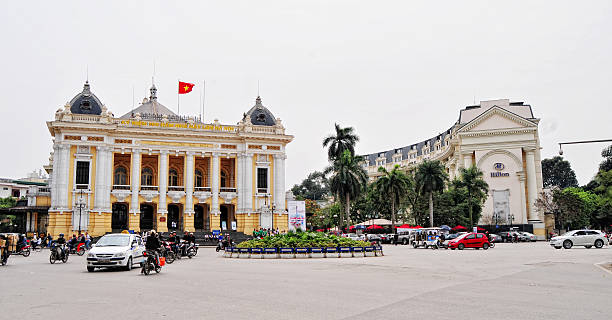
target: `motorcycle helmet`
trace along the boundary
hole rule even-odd
[[[64,237],[64,235],[65,234],[61,233],[60,232],[59,237]]]

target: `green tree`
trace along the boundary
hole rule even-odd
[[[5,198],[0,198],[0,208],[10,208],[15,206],[16,205],[16,201],[15,198],[11,197],[7,197]]]
[[[545,159],[541,161],[542,168],[543,184],[544,188],[558,187],[562,189],[569,187],[578,187],[578,182],[575,173],[568,161],[559,156],[556,156],[551,159]]]
[[[350,223],[350,200],[358,197],[364,189],[367,183],[367,174],[360,164],[364,159],[360,156],[353,156],[349,150],[344,150],[344,152],[340,158],[335,160],[330,167],[325,170],[326,175],[330,173],[333,175],[329,178],[329,183],[331,192],[339,197],[340,201],[343,201],[346,217],[347,227]]]
[[[391,218],[393,231],[395,232],[396,210],[396,205],[399,205],[410,188],[410,180],[406,174],[402,170],[399,165],[395,165],[391,171],[387,171],[384,167],[379,167],[378,172],[383,174],[375,182],[375,188],[380,194],[388,199],[391,199]]]
[[[612,170],[612,145],[610,145],[602,151],[601,155],[605,159],[601,162],[599,167],[600,171],[608,171]]]
[[[584,190],[580,188],[565,188],[567,189],[553,191],[553,199],[556,203],[558,207],[557,221],[559,228],[567,227],[574,229],[583,228],[593,224],[594,220],[594,214],[598,210],[601,199],[598,195]]]
[[[420,193],[429,197],[429,223],[432,228],[434,224],[433,209],[433,194],[444,190],[446,181],[448,180],[448,176],[445,171],[444,167],[438,160],[432,161],[426,160],[417,167],[415,175],[415,179],[420,188]]]
[[[481,207],[484,203],[487,197],[489,187],[483,178],[483,172],[474,165],[469,168],[460,168],[460,178],[457,182],[457,187],[465,189],[467,193],[469,216],[469,225],[471,229],[474,223],[473,214],[475,204],[476,205]]]
[[[338,159],[348,150],[353,157],[355,154],[354,148],[357,141],[359,141],[359,137],[354,133],[354,129],[351,127],[342,128],[337,124],[335,124],[335,134],[330,135],[324,138],[323,143],[323,147],[327,147],[329,144],[328,153],[328,161],[334,161]]]
[[[302,199],[321,200],[326,198],[329,194],[329,189],[328,182],[323,172],[315,171],[308,175],[306,179],[305,179],[299,184],[294,185],[291,190],[293,194],[297,197]]]

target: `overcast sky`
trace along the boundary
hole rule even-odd
[[[54,113],[82,89],[88,65],[91,89],[117,117],[131,110],[133,87],[137,103],[148,94],[155,60],[159,101],[175,111],[177,79],[197,83],[194,93],[181,97],[181,113],[198,114],[200,84],[206,80],[205,119],[234,125],[255,102],[258,81],[263,102],[296,138],[287,148],[287,188],[301,181],[310,171],[322,169],[328,162],[320,141],[333,130],[334,122],[354,127],[361,139],[357,147],[358,153],[370,153],[405,146],[431,137],[448,128],[457,120],[460,108],[482,100],[506,98],[531,104],[540,124],[543,158],[556,155],[560,141],[611,138],[612,1],[599,1],[413,2],[405,1],[246,1],[12,1],[3,3],[0,13],[0,89],[2,153],[0,160],[0,177],[19,178],[47,163],[52,141],[44,121],[53,120]],[[564,157],[570,161],[583,185],[595,174],[604,144],[565,147]]]

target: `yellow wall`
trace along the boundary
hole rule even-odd
[[[50,196],[36,196],[36,206],[50,206]]]

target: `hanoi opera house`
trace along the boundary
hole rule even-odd
[[[520,102],[513,102],[503,100],[482,101],[479,105],[469,106],[461,110],[457,122],[447,130],[428,140],[391,150],[365,155],[364,167],[373,181],[379,174],[378,167],[382,166],[390,170],[397,164],[405,168],[410,168],[425,160],[438,160],[443,163],[451,180],[459,175],[459,169],[476,165],[484,174],[484,180],[489,184],[489,193],[483,208],[480,224],[515,225],[523,225],[533,227],[533,231],[540,239],[544,239],[547,230],[553,228],[553,221],[545,221],[544,215],[533,205],[542,189],[542,176],[540,146],[538,131],[539,119],[534,117],[531,106]]]
[[[236,125],[222,125],[216,120],[210,124],[202,123],[199,118],[179,116],[158,102],[156,86],[151,86],[150,95],[138,107],[119,117],[115,117],[90,90],[90,85],[86,82],[82,91],[55,113],[55,119],[46,123],[53,140],[53,152],[46,170],[50,173],[50,205],[48,212],[47,232],[56,235],[60,233],[71,234],[79,230],[86,231],[95,236],[123,230],[157,230],[163,232],[171,230],[205,231],[218,230],[234,230],[247,233],[259,227],[286,230],[288,223],[285,198],[285,147],[294,137],[286,134],[280,119],[275,117],[257,97],[255,104]]]

